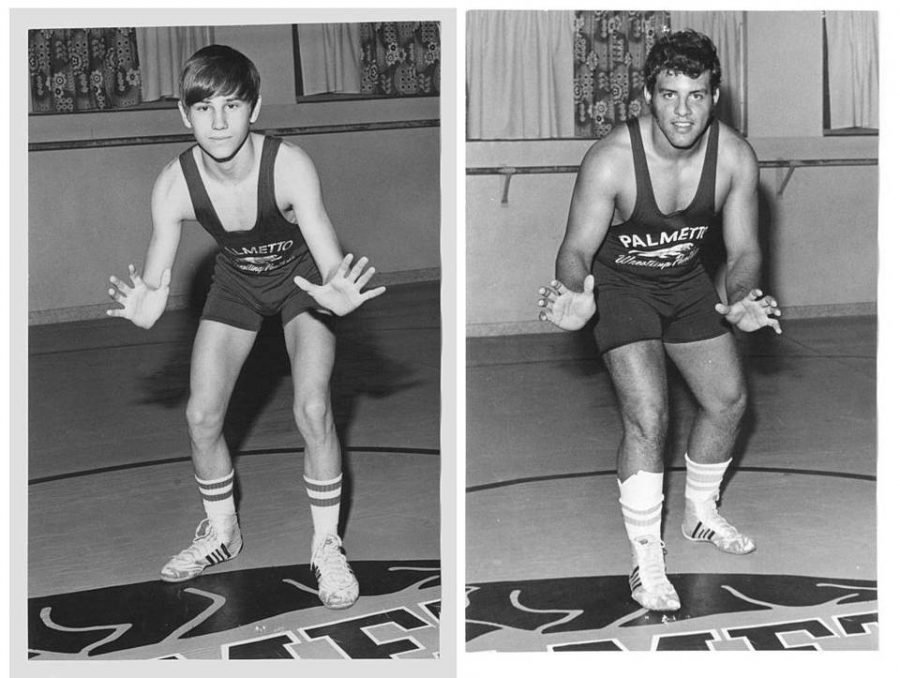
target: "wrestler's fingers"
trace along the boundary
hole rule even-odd
[[[772,327],[777,334],[782,334],[782,330],[780,324],[778,320],[774,318],[769,318],[767,324]]]
[[[591,274],[585,278],[583,286],[583,291],[586,293],[592,293],[594,289],[595,285],[595,277]]]
[[[362,289],[371,279],[375,275],[376,271],[375,267],[371,267],[357,278],[355,285],[356,285],[357,289]]]
[[[111,275],[110,279],[110,283],[116,287],[120,292],[124,293],[131,288],[125,283],[116,277]],[[112,296],[113,291],[111,288],[110,293]]]

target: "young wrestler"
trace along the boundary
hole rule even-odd
[[[688,440],[686,498],[682,532],[688,540],[710,542],[726,553],[747,554],[756,548],[753,541],[717,514],[718,495],[748,398],[732,327],[747,332],[770,326],[780,333],[776,300],[758,290],[761,256],[757,236],[757,198],[758,166],[753,150],[737,133],[715,119],[712,112],[718,97],[721,71],[714,44],[705,36],[689,30],[660,37],[645,63],[645,97],[652,114],[630,121],[593,146],[586,154],[576,181],[565,235],[556,260],[556,279],[539,293],[540,318],[568,330],[580,329],[597,313],[595,338],[618,395],[624,431],[618,454],[620,500],[634,565],[630,581],[633,598],[646,609],[679,610],[680,600],[666,575],[661,530],[664,446],[668,422],[665,358],[669,357],[684,377],[700,406]],[[727,253],[726,278],[727,303],[721,303],[698,254],[706,234],[721,227]]]
[[[352,255],[342,256],[335,232],[323,205],[318,177],[311,160],[298,146],[250,131],[260,112],[260,80],[256,67],[246,56],[228,47],[215,45],[198,50],[187,62],[182,73],[179,107],[184,124],[192,131],[197,143],[163,168],[152,190],[151,207],[153,229],[142,276],[129,266],[131,286],[112,276],[109,293],[122,307],[107,311],[110,316],[126,318],[141,328],[151,328],[164,311],[183,221],[197,220],[219,244],[213,280],[197,332],[192,355],[187,417],[195,475],[206,514],[191,545],[167,562],[160,573],[164,581],[181,582],[199,575],[206,567],[235,557],[243,545],[233,497],[234,471],[223,433],[224,417],[235,382],[258,333],[263,316],[280,314],[292,370],[295,422],[305,442],[304,477],[314,524],[311,563],[318,578],[319,596],[328,608],[345,608],[358,598],[358,584],[343,552],[338,530],[342,475],[341,451],[333,422],[329,386],[336,344],[327,318],[347,314],[386,289],[362,290],[375,272],[362,257],[351,269]]]

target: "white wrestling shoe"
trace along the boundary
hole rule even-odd
[[[679,596],[665,574],[664,543],[657,538],[647,536],[631,540],[634,567],[629,580],[633,599],[645,609],[665,612],[678,610],[681,606]]]
[[[682,525],[682,533],[686,539],[696,542],[709,542],[722,552],[744,556],[754,551],[756,547],[754,541],[749,537],[741,533],[733,526],[720,516],[717,509],[718,495],[704,502],[685,501],[685,513]]]
[[[216,529],[207,517],[198,524],[192,545],[171,558],[161,570],[161,580],[174,583],[189,580],[199,575],[207,567],[232,559],[237,556],[242,547],[242,538],[236,515],[230,523]]]
[[[343,552],[341,539],[336,534],[328,534],[321,536],[315,536],[313,540],[311,566],[317,577],[319,598],[326,607],[332,609],[343,609],[352,606],[359,597],[359,588],[357,580]]]

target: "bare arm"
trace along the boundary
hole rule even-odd
[[[729,192],[723,207],[723,233],[727,259],[725,271],[726,292],[729,303],[733,303],[745,297],[751,291],[760,285],[761,254],[758,238],[758,166],[755,153],[746,143],[740,142],[735,145],[734,169]]]
[[[727,153],[734,153],[728,160],[733,172],[729,192],[723,207],[723,234],[726,251],[725,281],[727,304],[718,304],[716,308],[728,321],[743,331],[754,331],[766,326],[772,327],[778,334],[782,332],[777,319],[781,314],[774,296],[764,294],[760,288],[761,253],[758,237],[758,163],[752,148],[741,139],[734,139]]]
[[[590,272],[592,261],[606,234],[615,209],[615,169],[608,150],[603,144],[597,144],[588,151],[579,170],[572,196],[565,234],[556,258],[556,278],[569,287],[579,286]]]
[[[590,272],[593,258],[606,234],[615,209],[615,185],[613,181],[613,164],[610,150],[601,142],[589,149],[581,165],[573,192],[565,234],[556,259],[556,278],[548,286],[539,288],[539,318],[566,330],[577,330],[582,328],[596,312],[594,293],[594,278]]]
[[[138,326],[149,329],[159,318],[165,309],[172,269],[180,241],[182,220],[193,215],[184,181],[177,163],[173,161],[162,171],[153,188],[151,199],[151,215],[153,227],[142,274],[137,273],[133,265],[129,265],[130,286],[112,275],[111,280],[110,296],[123,307],[106,311],[109,316],[126,318]]]
[[[325,209],[318,175],[314,165],[308,155],[296,146],[284,143],[276,161],[276,186],[281,185],[293,207],[300,229],[323,279],[323,285],[316,285],[298,276],[294,280],[299,287],[310,294],[324,308],[338,315],[345,315],[366,301],[383,293],[384,287],[363,291],[364,287],[376,272],[374,268],[365,269],[368,259],[362,256],[351,269],[353,255],[343,256],[335,230]]]

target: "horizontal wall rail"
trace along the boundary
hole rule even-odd
[[[839,159],[796,159],[788,160],[782,159],[757,161],[760,168],[788,169],[787,174],[783,177],[777,192],[778,198],[782,195],[795,169],[805,167],[878,166],[878,158],[843,158]],[[508,204],[509,185],[513,175],[546,174],[562,174],[577,173],[580,165],[545,165],[543,166],[507,166],[469,167],[465,170],[468,176],[477,176],[496,175],[505,177],[503,193],[501,204]]]
[[[324,134],[331,134],[440,127],[440,121],[436,119],[421,119],[419,120],[354,123],[267,128],[254,130],[265,134],[285,137]],[[195,138],[191,133],[183,134],[149,135],[73,140],[69,141],[53,141],[29,143],[28,152],[54,151],[162,144],[193,143]]]

